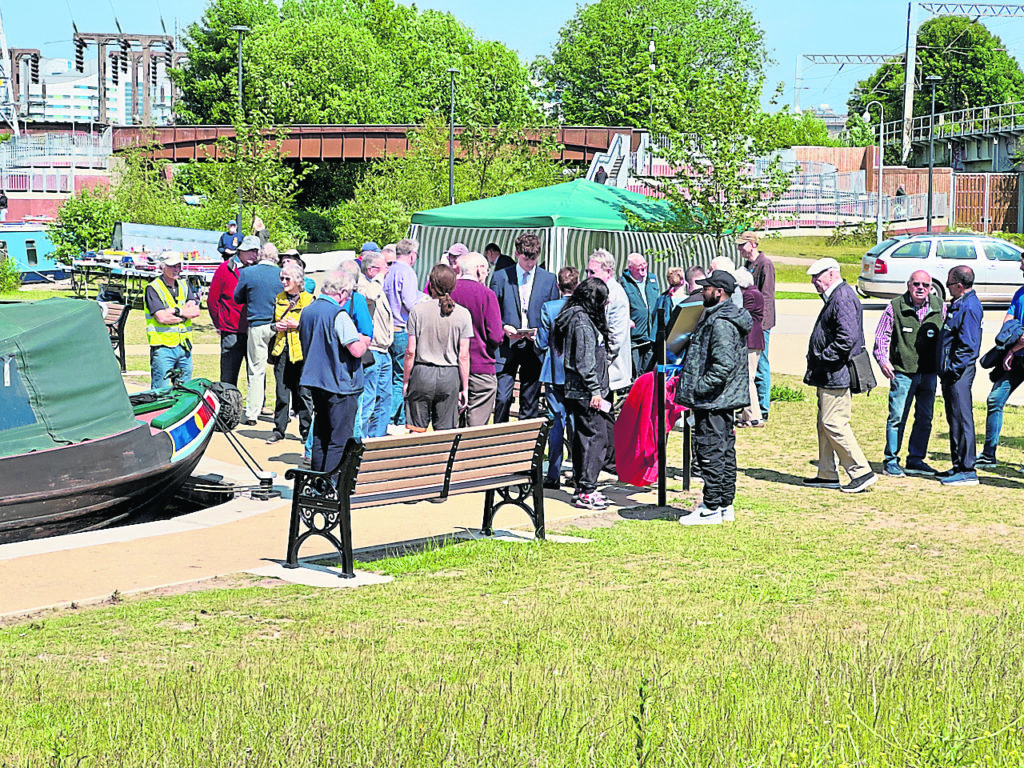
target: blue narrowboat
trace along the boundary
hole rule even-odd
[[[21,274],[23,283],[40,282],[51,282],[70,278],[70,267],[55,260],[53,256],[54,247],[43,225],[31,223],[1,223],[0,228],[0,253],[4,252],[16,263]]]

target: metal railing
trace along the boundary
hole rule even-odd
[[[828,200],[801,198],[784,198],[769,205],[763,225],[765,229],[774,229],[794,227],[819,227],[823,228],[862,223],[875,223],[878,200],[874,194],[851,193],[840,193],[834,199]],[[927,194],[891,197],[882,197],[882,220],[890,224],[924,220],[927,216]],[[932,219],[947,219],[949,209],[947,196],[941,194],[933,196]]]
[[[30,169],[0,170],[0,182],[6,192],[30,192],[71,193],[73,176],[71,168],[50,168],[36,170]]]
[[[77,130],[74,134],[64,133],[25,134],[0,144],[0,169],[40,166],[69,166],[73,164],[77,167],[105,167],[107,159],[112,152],[112,130],[107,128],[91,135]]]

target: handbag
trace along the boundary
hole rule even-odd
[[[870,356],[865,347],[858,351],[847,364],[850,375],[850,389],[852,394],[868,394],[877,384],[873,370]]]

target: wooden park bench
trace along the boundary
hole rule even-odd
[[[115,356],[119,361],[122,373],[126,371],[126,359],[124,330],[131,307],[125,304],[107,302],[105,306],[104,318]]]
[[[299,567],[298,550],[310,536],[324,537],[337,549],[345,578],[355,577],[350,513],[355,509],[429,500],[442,501],[453,495],[484,492],[482,533],[492,536],[495,513],[506,505],[516,506],[528,514],[538,538],[544,538],[543,456],[549,427],[545,418],[499,424],[413,435],[375,438],[365,441],[349,440],[339,465],[326,473],[297,468],[287,470],[285,478],[294,482],[286,561],[286,567]]]

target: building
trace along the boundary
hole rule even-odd
[[[69,123],[84,124],[98,122],[100,118],[97,64],[95,60],[85,60],[84,72],[78,72],[66,58],[41,58],[38,62],[38,82],[20,72],[21,91],[18,95],[19,117],[26,122]],[[118,71],[115,76],[116,60],[112,60],[106,68],[105,89],[106,123],[117,125],[133,125],[143,123],[144,105],[144,88],[148,86],[150,90],[152,125],[172,124],[172,84],[168,76],[164,61],[155,56],[151,60],[156,70],[155,80],[145,77],[141,54],[137,54],[127,72]],[[27,61],[22,67],[31,66]]]

